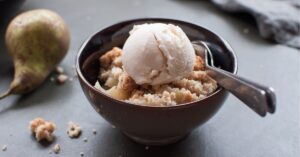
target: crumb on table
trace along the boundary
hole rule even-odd
[[[7,145],[3,145],[2,150],[2,151],[6,151],[7,149]]]
[[[80,156],[83,157],[84,156],[84,152],[80,152]]]
[[[70,122],[68,123],[68,127],[67,134],[68,134],[70,138],[78,138],[80,135],[82,131],[80,126],[76,123],[72,122]]]
[[[70,78],[66,75],[64,74],[59,74],[57,77],[57,83],[59,84],[63,84]]]
[[[55,68],[55,72],[59,74],[63,74],[64,73],[64,69],[61,67],[59,66]]]
[[[96,129],[94,129],[92,130],[93,134],[97,134],[97,133]]]
[[[37,141],[46,140],[49,142],[51,142],[53,139],[54,138],[53,133],[56,127],[54,123],[52,122],[48,122],[46,121],[42,118],[37,118],[29,122],[30,126],[30,130],[35,134],[35,137]]]
[[[55,154],[58,154],[59,153],[61,149],[59,144],[55,144],[52,149]]]
[[[88,142],[88,139],[86,137],[82,140],[85,142]]]

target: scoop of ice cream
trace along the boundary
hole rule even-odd
[[[192,45],[190,41],[186,35],[180,27],[170,24],[156,23],[151,24],[145,24],[134,26],[133,30],[130,31],[130,35],[126,41],[123,48],[124,53],[121,58],[125,71],[134,79],[137,84],[144,84],[157,85],[171,82],[178,79],[185,77],[193,71],[193,67],[195,62],[195,52]]]

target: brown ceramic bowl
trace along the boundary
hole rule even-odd
[[[205,123],[208,120],[220,109],[228,94],[228,92],[222,88],[218,88],[218,90],[203,100],[189,103],[178,106],[166,107],[159,107],[141,106],[121,101],[114,99],[93,87],[98,75],[99,69],[98,57],[115,46],[122,47],[129,34],[128,32],[132,29],[133,25],[158,22],[165,23],[171,23],[180,26],[191,40],[203,40],[208,43],[214,54],[215,64],[223,69],[233,73],[237,73],[237,62],[235,54],[227,42],[212,32],[200,26],[182,21],[169,19],[153,18],[147,18],[145,19],[137,19],[121,22],[108,27],[96,33],[86,40],[80,49],[77,56],[76,63],[76,68],[79,78],[81,86],[86,97],[98,113],[110,123],[136,142],[151,145],[160,145],[169,144],[177,141],[182,138],[194,129]]]

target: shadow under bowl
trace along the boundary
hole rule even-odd
[[[102,54],[116,46],[122,47],[129,35],[129,31],[136,25],[146,23],[170,23],[181,27],[191,41],[200,40],[206,41],[212,49],[216,65],[223,69],[233,73],[237,73],[237,62],[235,54],[227,42],[212,32],[200,26],[186,22],[171,19],[151,18],[137,19],[121,22],[108,27],[96,33],[86,40],[79,50],[76,60],[76,68],[81,86],[85,95],[90,103],[99,114],[110,123],[115,126],[136,142],[148,145],[163,145],[173,143],[179,140],[197,127],[203,124],[207,121],[220,109],[228,94],[228,92],[222,88],[218,88],[215,92],[203,100],[189,103],[183,105],[168,107],[160,107],[142,106],[124,102],[114,99],[93,87],[98,77],[100,65],[98,59]]]

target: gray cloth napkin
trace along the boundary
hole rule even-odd
[[[300,49],[300,0],[212,0],[214,4],[215,4],[222,9],[229,12],[235,13],[239,13],[244,12],[249,14],[255,18],[260,34],[262,37],[276,42],[281,44]]]

